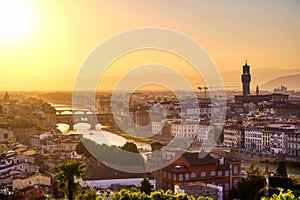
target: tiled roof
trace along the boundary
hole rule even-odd
[[[217,162],[218,161],[209,154],[206,154],[202,152],[198,153],[193,153],[187,152],[182,155],[182,157],[191,165],[189,166],[205,165],[216,164]]]

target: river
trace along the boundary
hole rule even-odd
[[[69,128],[69,124],[59,123],[57,125],[57,129],[61,131],[64,134],[73,134],[77,133],[82,134],[84,138],[94,141],[99,144],[105,144],[109,145],[122,146],[127,142],[132,142],[136,144],[137,148],[143,150],[147,151],[151,151],[151,146],[148,144],[129,140],[111,132],[103,130],[101,129],[107,127],[100,124],[96,124],[96,130],[92,130],[90,125],[86,123],[75,124],[75,130],[70,131]],[[67,110],[71,110],[71,108],[67,106],[59,104],[51,104],[57,111],[60,110],[66,110],[66,112],[68,112]],[[69,114],[70,113],[65,113],[65,114]]]

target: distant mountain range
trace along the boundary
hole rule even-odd
[[[300,74],[295,74],[297,75],[283,76],[282,76],[278,78],[272,79],[274,80],[269,81],[261,86],[262,89],[268,90],[272,90],[277,87],[281,85],[287,86],[288,90],[300,90]]]

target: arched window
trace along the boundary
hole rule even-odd
[[[214,176],[216,175],[215,171],[211,171],[211,174],[209,175]]]
[[[196,173],[191,173],[191,178],[196,178]]]
[[[206,175],[206,173],[205,172],[201,172],[201,177],[205,177]]]

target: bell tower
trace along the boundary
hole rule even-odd
[[[246,62],[243,67],[243,74],[241,75],[241,79],[243,86],[243,95],[244,97],[250,95],[250,86],[251,78],[250,71],[250,67],[247,63],[247,59]]]

